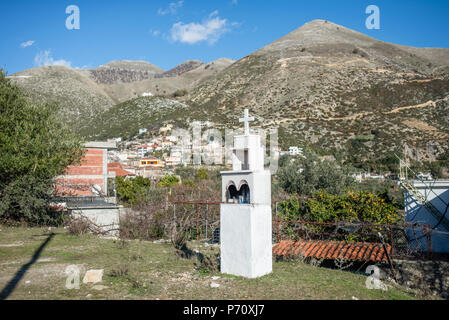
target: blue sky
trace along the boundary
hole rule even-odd
[[[223,57],[239,59],[272,42],[314,19],[325,19],[382,40],[399,44],[422,47],[440,47],[449,48],[449,0],[424,1],[404,0],[387,1],[375,0],[368,1],[358,0],[316,0],[312,1],[290,0],[227,0],[219,1],[185,0],[164,1],[160,0],[132,1],[36,0],[0,1],[1,20],[0,66],[10,74],[40,65],[62,64],[77,68],[92,68],[114,60],[145,60],[164,69],[169,69],[188,59],[197,59],[207,62]],[[368,5],[377,5],[380,10],[380,30],[369,30],[364,26],[367,16],[365,10]],[[72,30],[66,29],[66,7],[74,4],[80,9],[80,28]]]

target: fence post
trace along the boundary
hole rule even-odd
[[[276,222],[276,233],[277,243],[281,242],[280,241],[280,218],[278,214],[278,203],[277,201],[275,206]]]
[[[175,234],[176,230],[176,204],[173,204],[173,212],[174,216],[173,223],[173,235]]]
[[[431,225],[425,225],[425,229],[427,244],[427,255],[429,260],[432,259],[431,239],[431,234],[432,232]]]
[[[209,209],[208,204],[206,204],[206,224],[205,237],[207,241],[208,238],[208,207]]]
[[[389,226],[390,231],[390,235],[391,249],[391,255],[393,259],[394,253],[394,246],[393,231],[393,227],[391,226]]]
[[[196,226],[197,240],[199,240],[199,219],[198,204],[195,204],[196,216]]]

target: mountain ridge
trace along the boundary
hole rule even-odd
[[[138,97],[145,93],[168,96],[184,88],[188,91],[186,95],[180,95],[175,99],[183,103],[181,112],[162,112],[157,117],[158,125],[168,122],[185,122],[189,120],[208,120],[220,127],[239,126],[238,119],[247,107],[257,120],[254,126],[264,128],[278,128],[282,149],[294,145],[312,148],[322,153],[340,154],[348,161],[359,164],[368,161],[386,161],[394,153],[401,153],[406,144],[423,160],[433,160],[448,151],[449,115],[449,48],[417,48],[385,42],[325,20],[315,20],[306,24],[238,61],[219,59],[212,62],[188,61],[170,70],[167,77],[160,76],[168,71],[155,73],[148,79],[130,82],[98,83],[100,89],[116,104],[121,104],[115,113],[125,115],[127,111],[135,117],[136,105],[146,105]],[[106,119],[109,108],[101,108],[92,123]],[[120,135],[120,119],[114,119],[114,131],[111,135]],[[156,110],[157,103],[166,104],[160,100],[151,100],[151,110]],[[102,138],[108,136],[107,127],[103,127]],[[127,122],[126,136],[133,131]],[[146,119],[151,122],[157,119],[147,114]],[[148,122],[148,127],[156,125]]]

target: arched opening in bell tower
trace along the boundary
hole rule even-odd
[[[246,204],[250,204],[251,199],[250,198],[250,189],[247,183],[246,182],[242,184],[241,185],[239,191],[239,195],[241,198],[242,203]]]
[[[228,203],[245,204],[250,204],[251,202],[250,193],[250,189],[248,183],[244,180],[239,183],[239,188],[237,189],[236,185],[231,181],[228,185],[226,189],[226,202]]]
[[[232,182],[230,182],[227,187],[226,192],[226,201],[229,202],[234,202],[234,199],[238,200],[238,191],[234,183]]]

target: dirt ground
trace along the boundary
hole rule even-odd
[[[299,300],[308,299],[319,300],[323,299],[342,300],[378,300],[431,298],[418,296],[413,292],[388,283],[388,291],[366,289],[366,275],[312,266],[301,262],[273,262],[273,274],[254,280],[221,274],[217,271],[198,270],[198,262],[196,258],[187,259],[179,256],[170,243],[102,239],[93,235],[76,236],[67,234],[65,229],[29,228],[13,228],[0,226],[0,287],[2,299],[74,299],[78,300],[97,299],[201,300],[230,299],[253,300]],[[86,284],[82,282],[85,272],[91,269],[105,269],[102,281],[96,284]],[[189,248],[200,252],[217,251],[217,247],[197,242],[191,242]],[[79,270],[79,289],[74,288],[75,273],[65,273],[68,266]],[[70,277],[69,288],[65,285]]]

